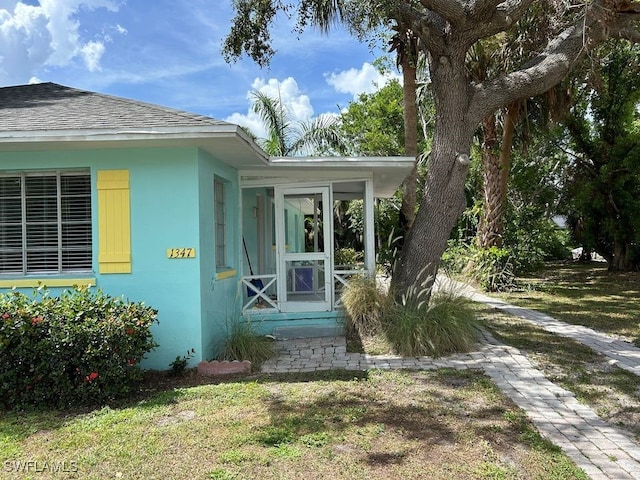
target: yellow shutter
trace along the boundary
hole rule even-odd
[[[99,273],[103,274],[118,273],[131,273],[130,203],[129,188],[129,170],[105,170],[97,172],[99,245],[98,250]]]

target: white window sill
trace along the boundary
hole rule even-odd
[[[50,278],[44,277],[37,277],[29,278],[21,277],[23,278],[4,279],[0,278],[0,288],[36,288],[40,286],[49,287],[71,287],[76,285],[83,286],[95,286],[96,282],[95,278],[75,277],[63,278],[65,277],[54,277]]]

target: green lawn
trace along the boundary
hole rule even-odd
[[[3,413],[0,422],[0,478],[157,479],[447,479],[587,479],[557,448],[540,438],[523,414],[481,372],[441,370],[436,372],[371,372],[357,375],[347,372],[272,377],[259,375],[250,379],[175,388],[157,392],[128,405],[107,407],[90,411]]]
[[[574,263],[568,264],[549,264],[545,269],[530,276],[519,279],[520,283],[528,287],[519,291],[494,295],[516,305],[545,312],[560,320],[570,323],[587,326],[602,332],[619,335],[635,341],[640,335],[640,272],[620,273],[607,272],[605,263],[594,263],[583,265]]]

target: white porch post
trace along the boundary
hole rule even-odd
[[[364,209],[364,236],[365,256],[364,261],[366,270],[370,276],[375,277],[375,255],[374,212],[374,205],[373,184],[372,180],[366,180],[365,185],[364,199],[363,203]]]

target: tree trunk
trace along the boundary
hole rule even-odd
[[[405,155],[412,157],[417,161],[418,152],[417,121],[416,80],[416,69],[415,60],[408,53],[402,57],[403,91],[404,107],[403,111],[404,131]],[[417,191],[417,170],[415,162],[414,166],[410,173],[404,180],[402,184],[402,203],[400,213],[400,223],[403,232],[408,232],[411,228],[415,219]]]
[[[502,221],[502,208],[500,186],[500,156],[496,148],[497,138],[496,114],[491,114],[483,119],[482,124],[483,142],[481,146],[482,158],[482,165],[483,207],[476,239],[478,247],[482,249],[487,249],[493,246],[501,246],[503,226]]]
[[[495,115],[490,115],[483,120],[482,125],[484,140],[482,148],[483,160],[483,211],[478,231],[477,241],[480,248],[485,249],[502,246],[504,231],[504,220],[505,206],[508,189],[508,182],[511,165],[511,155],[515,130],[515,124],[518,114],[518,103],[511,103],[507,108],[505,113],[502,140],[499,155],[496,150],[497,136]]]
[[[632,244],[626,241],[616,239],[614,242],[614,249],[613,254],[608,261],[608,270],[615,272],[627,272],[640,270],[640,260],[637,255],[634,255],[634,248]]]
[[[438,56],[436,61],[431,60],[430,68],[437,114],[435,124],[433,144],[429,161],[422,202],[413,225],[407,236],[392,279],[392,289],[398,297],[413,287],[418,291],[430,288],[434,282],[443,252],[458,217],[466,206],[464,191],[465,180],[469,169],[469,155],[475,124],[470,125],[465,115],[468,109],[467,85],[465,75],[464,52],[454,56],[450,51],[447,56]]]
[[[500,162],[501,167],[500,174],[500,188],[502,196],[502,205],[505,203],[508,191],[508,185],[511,166],[511,158],[515,133],[515,126],[519,119],[520,101],[508,104],[504,121],[501,153]]]

